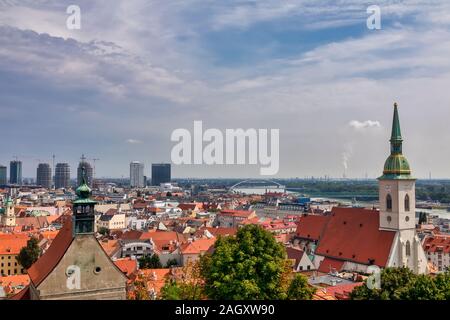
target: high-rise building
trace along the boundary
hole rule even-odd
[[[52,171],[50,165],[46,163],[43,163],[39,164],[37,169],[36,184],[45,188],[50,189],[52,184]]]
[[[10,183],[12,184],[16,184],[21,185],[22,183],[22,162],[17,160],[10,162]]]
[[[133,188],[142,188],[145,186],[144,177],[144,164],[137,161],[134,161],[130,163],[130,186]]]
[[[7,176],[7,167],[5,166],[0,166],[0,185],[6,185],[8,183]]]
[[[162,163],[158,164],[152,164],[152,185],[154,186],[158,186],[162,183],[167,183],[171,181],[171,164],[169,163]]]
[[[70,168],[69,164],[65,163],[59,163],[56,165],[55,172],[55,187],[56,189],[67,188],[70,186]]]
[[[91,187],[93,186],[93,169],[92,165],[88,162],[87,162],[85,157],[83,155],[77,169],[77,185],[81,185],[83,181],[83,171],[84,173],[87,184]]]

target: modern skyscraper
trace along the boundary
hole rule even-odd
[[[130,163],[130,186],[133,188],[142,188],[145,186],[144,177],[144,164],[137,161],[134,161]]]
[[[162,183],[167,183],[171,181],[171,164],[169,163],[162,163],[158,164],[152,164],[152,185],[154,186],[158,186]]]
[[[67,188],[70,186],[70,168],[69,164],[65,163],[59,163],[56,165],[55,172],[55,187],[56,189]]]
[[[88,162],[87,162],[85,157],[83,154],[81,160],[77,169],[77,185],[81,185],[83,181],[83,171],[84,173],[86,182],[91,188],[93,185],[93,169],[92,165]],[[84,172],[83,170],[84,167]]]
[[[12,184],[16,184],[21,185],[22,183],[22,162],[17,160],[10,162],[10,183]]]
[[[42,163],[38,165],[37,172],[36,184],[45,188],[50,189],[52,185],[52,171],[50,165],[46,163]]]
[[[6,185],[8,183],[7,176],[7,167],[5,166],[0,166],[0,185]]]

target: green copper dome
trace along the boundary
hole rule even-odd
[[[402,153],[402,145],[403,141],[401,133],[400,123],[397,104],[395,102],[394,107],[394,113],[392,131],[390,142],[391,144],[391,154],[388,158],[385,163],[383,172],[383,176],[379,178],[383,180],[402,179],[415,179],[411,177],[411,171],[409,163],[405,156]]]
[[[90,199],[91,193],[92,191],[90,187],[88,186],[84,172],[84,168],[83,167],[82,180],[82,181],[80,185],[76,190],[77,199],[74,202],[74,204],[95,204],[96,202]]]

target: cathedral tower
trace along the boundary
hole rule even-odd
[[[390,140],[391,148],[391,153],[385,163],[383,174],[379,179],[379,195],[380,209],[379,222],[380,230],[395,231],[396,235],[388,265],[392,267],[408,267],[416,273],[424,273],[427,269],[427,261],[421,243],[416,234],[415,209],[415,185],[416,179],[411,176],[411,171],[410,166],[406,158],[403,154],[403,140],[401,132],[398,107],[395,102],[391,139]]]

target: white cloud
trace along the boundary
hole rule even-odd
[[[356,120],[354,120],[349,123],[350,128],[351,127],[357,130],[371,128],[380,128],[381,126],[380,122],[379,121],[375,121],[369,120],[361,122]]]
[[[142,142],[141,140],[133,139],[127,139],[126,142],[130,144],[141,144]]]

